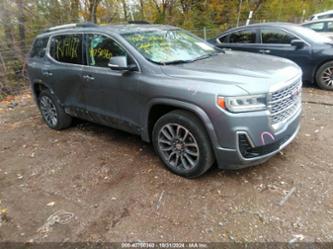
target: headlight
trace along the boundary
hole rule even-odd
[[[258,111],[267,109],[267,99],[266,95],[252,95],[254,96],[250,96],[228,97],[218,97],[217,102],[218,105],[222,108],[228,110],[228,111],[237,113],[241,112],[245,112]]]

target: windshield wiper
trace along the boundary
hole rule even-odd
[[[172,65],[179,64],[190,63],[194,61],[195,60],[173,60],[175,61],[163,62],[165,63],[161,62],[162,65]]]
[[[177,60],[166,62],[158,62],[158,64],[165,65],[169,65],[182,64],[189,63],[199,60],[205,59],[219,54],[220,53],[224,52],[222,51],[216,51],[218,52],[203,55],[198,57],[194,59],[188,60]]]
[[[215,52],[217,53],[212,53],[200,56],[194,59],[193,61],[201,60],[206,59],[208,58],[219,54],[219,52]]]

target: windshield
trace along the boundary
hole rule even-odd
[[[150,61],[161,64],[184,63],[207,57],[217,53],[213,46],[209,44],[197,37],[179,29],[173,30],[164,30],[140,32],[126,34],[122,36]]]
[[[332,40],[327,37],[309,28],[298,26],[300,27],[296,27],[296,31],[307,39],[315,43],[332,43]]]

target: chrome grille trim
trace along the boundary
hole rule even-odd
[[[274,91],[269,94],[268,103],[268,108],[270,112],[270,121],[273,128],[277,129],[293,116],[301,107],[301,94],[302,82],[300,76],[295,79],[289,85],[282,88]]]

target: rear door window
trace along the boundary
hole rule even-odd
[[[256,30],[241,30],[243,31],[238,31],[231,34],[229,38],[229,42],[232,43],[256,43]]]
[[[261,39],[263,44],[291,44],[291,42],[293,39],[297,39],[298,38],[282,30],[276,29],[262,29],[261,32]]]
[[[32,49],[30,53],[30,57],[33,58],[40,58],[44,57],[46,49],[48,43],[49,37],[46,37],[42,38],[37,38],[34,43]]]
[[[54,59],[60,62],[64,63],[79,64],[83,64],[82,45],[82,35],[80,34],[68,34],[64,35],[54,36],[51,41],[50,54]]]

